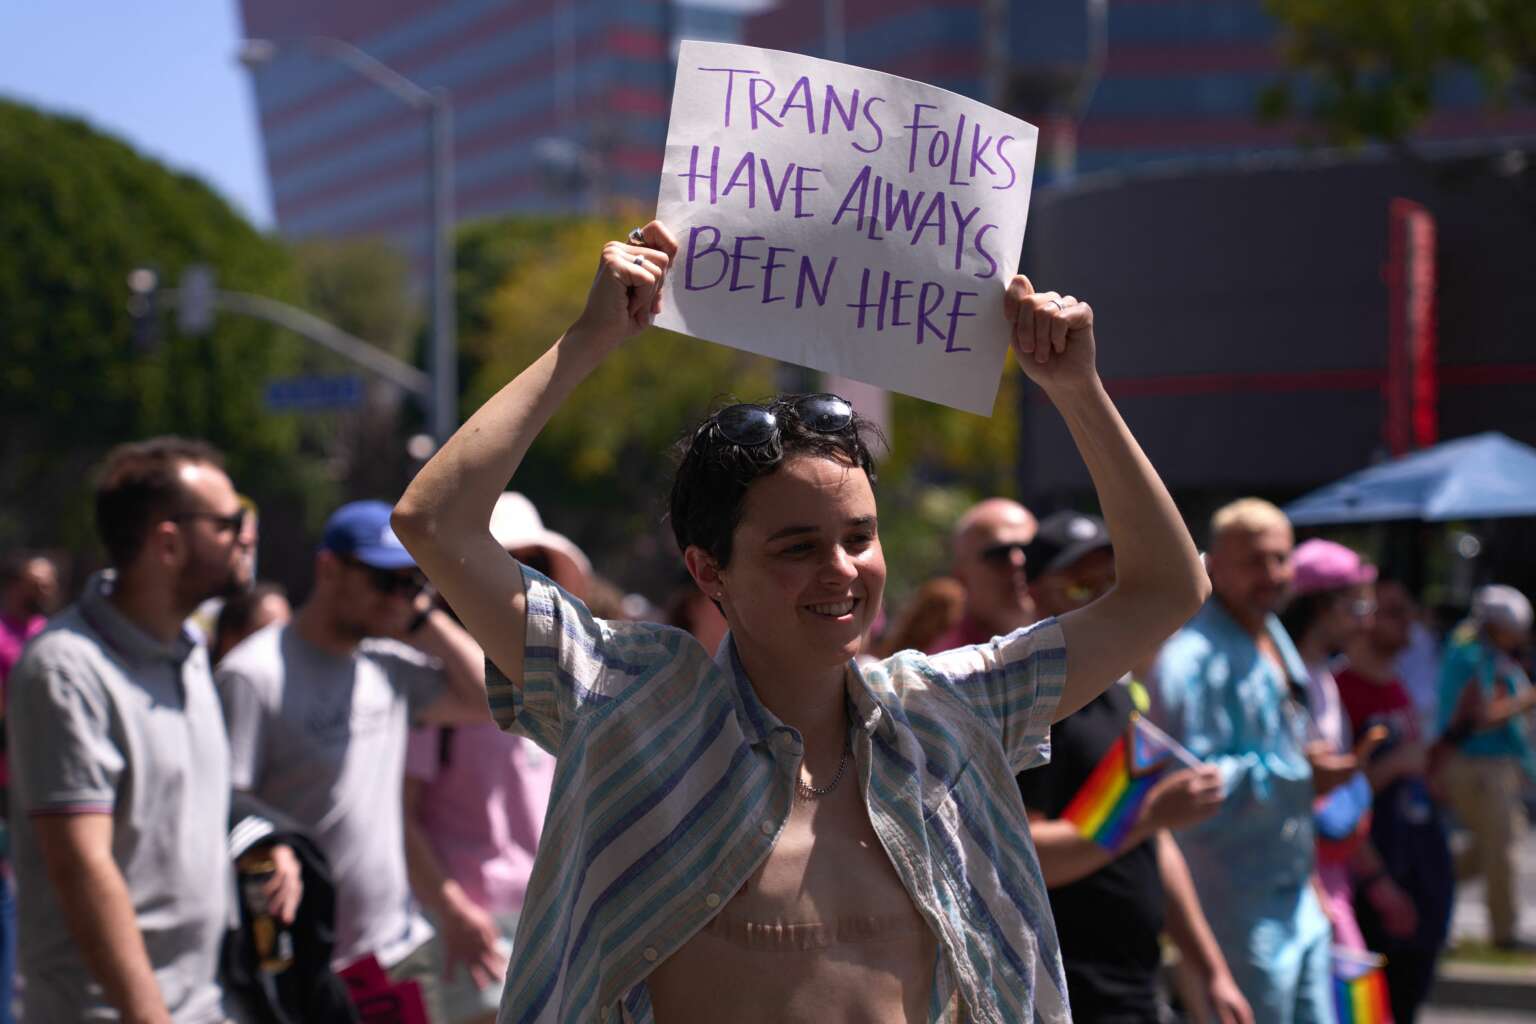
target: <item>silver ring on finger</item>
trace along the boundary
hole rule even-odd
[[[630,243],[637,245],[645,245],[645,240],[643,230],[640,226],[631,229],[627,236]]]
[[[1058,311],[1064,311],[1065,307],[1062,302],[1056,299],[1047,300],[1049,304],[1053,304],[1057,306]]]

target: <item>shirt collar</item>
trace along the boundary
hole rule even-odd
[[[1272,613],[1266,616],[1264,627],[1276,647],[1285,666],[1286,682],[1291,685],[1302,685],[1308,677],[1307,669],[1278,617]],[[1208,616],[1234,641],[1239,638],[1249,646],[1253,646],[1253,638],[1235,619],[1220,601],[1214,596],[1207,601],[1203,613]]]
[[[143,630],[120,612],[109,600],[115,580],[114,574],[109,570],[93,574],[87,582],[78,604],[81,615],[104,642],[120,655],[134,661],[164,661],[180,665],[191,655],[197,646],[197,639],[186,625],[182,625],[178,637],[169,644],[160,641]]]
[[[738,713],[752,742],[764,742],[775,731],[787,726],[760,701],[742,664],[731,634],[727,631],[714,657],[716,665],[731,681],[730,691]],[[847,698],[851,708],[851,717],[855,726],[863,732],[871,735],[882,727],[891,729],[890,717],[869,687],[856,659],[850,659],[845,673]]]

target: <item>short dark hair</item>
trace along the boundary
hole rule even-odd
[[[193,463],[223,468],[223,454],[206,442],[169,435],[118,445],[107,454],[97,475],[95,503],[97,533],[113,565],[120,568],[129,565],[137,557],[153,524],[180,511],[185,495],[178,473],[183,465]]]
[[[0,557],[0,590],[7,588],[21,579],[27,567],[36,561],[46,561],[57,571],[58,567],[51,557],[39,550],[27,549],[16,549]]]
[[[275,596],[287,599],[286,589],[278,582],[263,581],[255,584],[249,589],[230,596],[224,601],[216,621],[215,630],[215,648],[219,647],[227,637],[248,635],[257,610],[265,599]]]
[[[1298,643],[1302,638],[1333,606],[1346,592],[1344,588],[1336,588],[1309,593],[1293,598],[1280,614],[1281,622],[1289,636]]]
[[[825,434],[808,428],[794,412],[794,403],[804,396],[791,394],[758,403],[769,408],[779,420],[778,438],[758,446],[744,446],[727,441],[714,426],[714,413],[693,429],[677,444],[678,466],[673,479],[670,498],[670,521],[680,552],[697,545],[722,567],[730,563],[733,533],[741,518],[747,492],[755,480],[773,473],[788,459],[799,456],[827,458],[865,471],[872,486],[877,478],[870,444],[882,444],[884,440],[877,427],[856,413],[843,429]]]

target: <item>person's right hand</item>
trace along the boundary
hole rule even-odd
[[[463,965],[477,988],[482,990],[494,982],[498,983],[504,979],[507,963],[499,949],[500,931],[491,915],[465,896],[446,900],[439,924],[444,952],[444,976],[451,980],[457,967]]]
[[[661,221],[653,221],[641,229],[646,245],[639,245],[624,241],[610,241],[605,246],[584,309],[575,326],[585,333],[610,344],[617,344],[649,327],[652,319],[661,309],[661,292],[663,281],[677,250],[677,243],[670,230]]]
[[[1382,874],[1367,888],[1364,894],[1367,900],[1380,917],[1383,926],[1389,935],[1398,939],[1409,939],[1416,933],[1418,921],[1416,909],[1410,896],[1388,876]]]
[[[1220,772],[1214,767],[1205,767],[1198,769],[1186,769],[1170,773],[1153,786],[1143,807],[1139,823],[1143,828],[1154,830],[1184,828],[1212,817],[1220,808],[1224,795]]]

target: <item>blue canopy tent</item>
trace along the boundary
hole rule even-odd
[[[1536,449],[1494,431],[1453,440],[1357,472],[1293,501],[1284,511],[1296,526],[1304,526],[1415,520],[1435,522],[1527,516],[1536,516]]]

